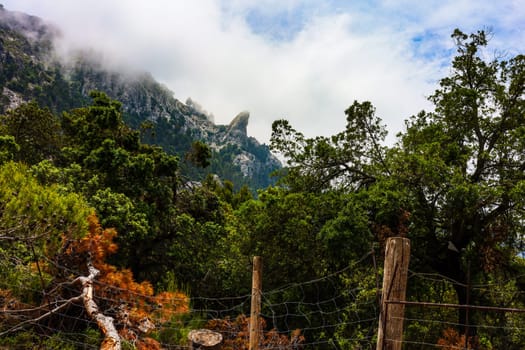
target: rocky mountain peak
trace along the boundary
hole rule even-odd
[[[228,134],[239,134],[243,136],[247,136],[247,126],[249,121],[249,117],[250,115],[248,111],[242,111],[232,120],[228,127]]]

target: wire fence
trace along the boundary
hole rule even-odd
[[[470,284],[461,283],[440,275],[411,272],[408,284],[409,300],[404,303],[405,307],[404,319],[398,320],[404,324],[404,331],[402,345],[404,349],[523,349],[525,345],[525,306],[523,302],[525,294],[516,283],[523,276],[515,276],[508,278],[502,275],[500,280],[476,281]],[[462,289],[469,294],[470,305],[459,304],[457,297],[457,291]]]
[[[373,251],[345,268],[310,281],[285,284],[278,288],[262,291],[261,316],[268,339],[288,338],[288,343],[267,340],[262,349],[376,349],[378,322],[380,315],[379,282],[383,268],[376,266]],[[518,282],[525,276],[478,281],[466,285],[437,274],[428,274],[409,271],[407,294],[404,316],[396,321],[402,322],[404,331],[400,345],[402,349],[501,349],[512,350],[525,348],[525,294]],[[112,290],[114,286],[95,281],[97,290],[107,290],[103,295],[95,295],[96,301],[101,307],[101,311],[113,317],[121,334],[126,334],[124,349],[155,349],[146,345],[148,337],[155,340],[161,349],[188,349],[187,335],[191,329],[213,328],[226,338],[238,341],[236,349],[247,349],[251,294],[222,298],[191,296],[188,300],[184,295],[164,301],[163,306],[156,305],[151,296],[128,290]],[[66,282],[60,283],[61,292],[53,294],[42,288],[42,282],[31,276],[16,259],[2,259],[0,269],[18,270],[17,280],[0,279],[0,348],[22,343],[34,344],[33,349],[99,349],[102,338],[98,327],[87,315],[81,302],[68,303],[68,299],[79,294],[79,287]],[[462,288],[468,291],[479,307],[458,307],[457,290]],[[165,306],[185,304],[189,307],[180,312],[170,313]],[[42,300],[38,306],[30,302],[22,302],[13,295],[25,295],[26,300]],[[147,307],[149,311],[146,318],[136,314],[139,307]],[[71,282],[79,272],[64,270]],[[118,299],[124,291],[128,296],[125,301]],[[56,299],[45,299],[54,294]]]
[[[375,346],[375,336],[379,314],[377,299],[377,283],[378,273],[371,252],[343,269],[307,282],[285,284],[278,288],[262,291],[261,317],[264,322],[264,331],[274,338],[285,337],[290,340],[286,343],[268,340],[263,349],[325,349],[358,348],[369,349]],[[141,339],[151,337],[164,349],[189,349],[187,336],[190,329],[209,328],[215,325],[225,338],[241,340],[236,349],[244,349],[248,339],[247,324],[250,311],[251,295],[216,298],[193,296],[188,299],[184,296],[163,301],[163,306],[149,305],[155,303],[151,296],[117,288],[95,279],[95,290],[105,292],[94,297],[102,312],[114,318],[120,334],[126,333],[125,348],[141,348]],[[4,279],[0,281],[0,347],[26,342],[34,345],[34,349],[46,348],[75,349],[98,349],[102,340],[98,327],[87,314],[81,302],[68,302],[79,294],[79,286],[71,283],[80,272],[61,267],[62,273],[71,275],[66,281],[55,287],[62,290],[54,295],[55,299],[49,301],[50,291],[43,290],[41,282],[18,261],[5,259],[0,261],[1,269],[20,270],[13,280]],[[146,305],[150,311],[144,320],[136,320],[132,328],[130,320],[140,307]],[[186,303],[190,307],[182,312],[170,313],[162,309],[166,305],[180,305]],[[140,332],[140,322],[153,324],[147,332]],[[25,302],[21,302],[15,295],[24,295]],[[302,340],[294,344],[292,337]],[[30,301],[40,300],[38,306]],[[126,293],[126,300],[118,299]],[[225,321],[217,326],[217,320]],[[55,295],[62,295],[60,300]]]

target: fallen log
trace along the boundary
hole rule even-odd
[[[86,278],[82,276],[74,279],[82,284],[82,294],[80,295],[87,313],[97,324],[104,335],[104,339],[99,350],[120,350],[121,346],[120,337],[114,325],[112,317],[106,316],[100,312],[98,306],[93,299],[93,281],[100,272],[100,271],[93,266],[90,261],[87,263],[89,274]]]

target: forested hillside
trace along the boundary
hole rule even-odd
[[[371,102],[353,102],[345,111],[346,129],[330,137],[307,138],[284,120],[274,121],[270,147],[288,160],[276,184],[260,190],[255,198],[249,188],[211,175],[196,185],[182,171],[187,162],[203,167],[214,161],[208,144],[188,133],[189,149],[184,159],[154,143],[165,136],[154,133],[146,137],[147,123],[141,129],[122,92],[120,101],[101,91],[68,90],[73,81],[60,76],[61,70],[33,58],[50,53],[40,44],[49,39],[37,35],[38,45],[20,36],[3,14],[0,45],[2,101],[0,123],[0,347],[16,349],[97,349],[176,349],[187,348],[187,335],[191,329],[210,328],[224,336],[224,349],[248,349],[247,337],[252,256],[262,256],[264,267],[261,319],[266,325],[259,341],[266,349],[375,349],[385,240],[393,236],[409,237],[412,247],[406,300],[525,309],[524,211],[525,207],[525,55],[487,61],[488,36],[482,31],[469,35],[457,30],[451,35],[458,49],[448,76],[442,79],[432,97],[433,111],[422,111],[408,119],[394,146],[385,146],[386,129]],[[524,313],[488,312],[416,307],[406,309],[405,349],[437,348],[522,349],[525,345]],[[256,157],[261,146],[245,138],[247,115],[242,113],[228,126],[213,126],[229,137],[244,140]],[[173,116],[149,120],[159,125],[181,121]],[[241,146],[233,142],[223,147],[233,158]],[[174,103],[173,109],[191,110],[191,104]],[[64,104],[55,89],[70,91]],[[31,29],[39,28],[39,19],[32,19]]]

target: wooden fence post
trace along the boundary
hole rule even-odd
[[[259,256],[254,256],[253,261],[252,287],[251,306],[250,318],[249,327],[249,350],[259,350],[260,327],[259,322],[259,317],[261,310],[262,288],[262,258]]]
[[[389,304],[388,301],[405,301],[406,289],[410,251],[410,239],[399,237],[390,237],[386,243],[384,269],[381,303],[377,344],[376,350],[400,350],[402,346],[403,332],[404,304]]]

